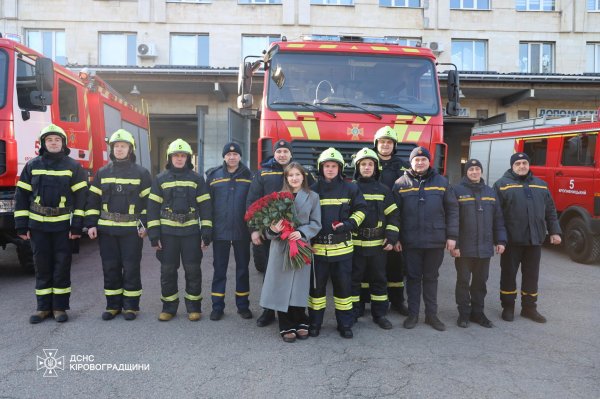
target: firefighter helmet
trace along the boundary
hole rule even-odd
[[[378,165],[378,157],[376,153],[376,152],[371,149],[365,147],[357,152],[354,157],[353,162],[353,163],[356,169],[358,166],[360,161],[364,159],[372,159],[375,163],[375,165]]]
[[[60,136],[63,139],[65,147],[67,144],[67,136],[64,130],[60,127],[54,124],[51,124],[46,127],[40,131],[39,137],[40,143],[43,143],[45,137],[52,134]]]
[[[135,149],[135,141],[133,136],[131,133],[124,129],[119,129],[112,134],[109,140],[109,144],[111,145],[117,142],[124,142],[128,143],[133,147],[131,148]]]
[[[374,143],[375,149],[377,146],[377,141],[382,138],[393,140],[396,144],[398,142],[397,135],[396,131],[391,127],[389,126],[385,126],[379,129],[378,129],[374,137]]]
[[[167,151],[167,160],[168,162],[170,156],[175,153],[185,153],[191,156],[193,154],[191,146],[185,141],[179,138],[169,144]]]
[[[342,155],[339,151],[332,147],[331,147],[321,153],[318,159],[318,167],[320,168],[321,164],[328,161],[332,161],[336,162],[341,165],[340,166],[342,169],[344,166],[344,160]]]

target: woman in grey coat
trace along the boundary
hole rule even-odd
[[[276,310],[278,315],[280,334],[285,342],[293,342],[297,339],[308,339],[308,319],[305,312],[309,291],[311,265],[306,265],[300,269],[284,269],[284,261],[286,242],[279,239],[282,228],[282,222],[280,221],[267,229],[266,234],[271,241],[268,264],[260,299],[260,304],[263,308]],[[307,172],[299,163],[293,162],[284,169],[284,182],[282,191],[288,191],[295,195],[294,210],[299,224],[294,232],[290,234],[288,240],[302,240],[308,243],[321,229],[321,209],[318,195],[309,189],[306,178]]]

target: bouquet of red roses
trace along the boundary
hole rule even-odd
[[[300,239],[292,241],[288,239],[290,234],[295,231],[295,228],[299,223],[294,213],[294,197],[292,193],[288,192],[275,192],[262,197],[250,205],[245,215],[244,219],[249,227],[262,232],[272,224],[283,220],[283,229],[280,233],[280,239],[286,242],[284,261],[284,270],[296,269],[300,269],[305,265],[311,263],[312,257],[312,249],[308,243]]]

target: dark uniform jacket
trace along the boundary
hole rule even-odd
[[[114,235],[137,234],[137,228],[147,224],[147,201],[151,185],[151,177],[149,171],[129,159],[122,161],[114,161],[99,169],[90,186],[86,208],[85,226],[90,227],[97,227],[99,231]]]
[[[366,201],[367,205],[367,210],[364,221],[357,230],[352,233],[353,237],[354,251],[358,254],[365,256],[371,256],[382,251],[384,239],[387,239],[387,243],[393,245],[397,242],[399,229],[398,226],[398,209],[390,189],[373,178],[367,178],[359,177],[356,182]],[[383,233],[381,238],[376,238],[365,236],[365,228],[369,231],[373,231],[373,229],[381,229]]]
[[[334,179],[328,183],[321,175],[319,181],[311,186],[311,190],[315,191],[320,197],[322,229],[317,237],[332,235],[338,237],[345,234],[350,238],[346,241],[333,244],[326,244],[318,243],[316,239],[312,240],[316,257],[324,257],[326,262],[336,262],[352,258],[353,252],[353,242],[351,238],[351,231],[356,229],[363,223],[367,210],[367,204],[358,186],[354,183],[345,181],[340,174]],[[333,231],[332,222],[341,222],[345,225]]]
[[[458,203],[446,178],[430,168],[424,176],[417,176],[412,170],[406,171],[398,183],[394,186],[393,193],[399,209],[400,221],[400,239],[403,247],[407,249],[416,248],[444,248],[447,239],[458,240],[459,226]]]
[[[236,171],[232,173],[228,173],[226,163],[220,166],[207,171],[207,179],[212,205],[214,225],[213,230],[213,239],[230,241],[250,239],[248,229],[244,220],[246,200],[252,180],[252,175],[250,171],[244,164],[240,163]]]
[[[379,180],[386,186],[391,190],[393,187],[397,179],[403,175],[405,170],[410,169],[410,164],[402,159],[399,154],[395,154],[388,160],[383,160],[379,157],[380,172],[380,176]]]
[[[68,156],[69,151],[67,147],[63,152],[56,154],[45,152],[29,161],[22,170],[15,194],[15,226],[18,234],[24,234],[31,229],[52,232],[70,230],[74,234],[81,234],[87,191],[87,174],[78,162]]]
[[[212,236],[212,213],[210,197],[204,178],[186,166],[182,168],[169,168],[159,174],[153,182],[148,203],[148,235],[154,247],[162,234],[184,236],[201,233],[202,239],[206,244],[210,243]],[[200,216],[201,223],[197,222]],[[173,217],[180,220],[172,220]]]
[[[493,189],[485,184],[482,178],[479,183],[472,183],[465,175],[460,183],[452,188],[459,204],[459,237],[456,248],[460,249],[460,257],[488,258],[494,256],[494,245],[506,245],[507,240],[502,211],[500,204]]]
[[[561,233],[554,202],[551,196],[546,183],[542,180],[533,176],[531,172],[524,176],[519,176],[510,169],[493,185],[496,192],[502,208],[509,243],[517,245],[542,245],[548,232],[552,235]]]

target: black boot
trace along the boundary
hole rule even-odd
[[[440,321],[437,315],[433,314],[431,315],[426,315],[425,322],[425,323],[429,325],[433,328],[438,331],[445,331],[446,328],[444,323]]]
[[[351,328],[349,327],[347,327],[339,326],[338,329],[339,332],[341,337],[344,338],[349,339],[353,338],[353,333]]]
[[[469,327],[469,315],[465,313],[460,313],[458,318],[457,321],[457,325],[462,328],[466,328]]]
[[[314,325],[312,323],[309,327],[308,332],[309,330],[309,336],[311,337],[315,337],[319,336],[321,326],[319,325]]]
[[[523,317],[527,318],[534,321],[538,323],[546,323],[547,319],[539,313],[535,307],[523,307],[520,314]]]
[[[410,315],[404,320],[403,325],[403,327],[407,329],[413,329],[417,324],[418,320],[418,316],[416,315]]]
[[[409,316],[409,312],[407,307],[404,302],[402,302],[395,304],[391,304],[391,308],[396,311],[400,314],[404,316]]]
[[[382,317],[374,317],[373,320],[379,327],[383,329],[388,330],[393,328],[392,323],[384,316],[380,316]]]
[[[479,312],[475,313],[471,313],[470,317],[470,321],[477,323],[483,327],[487,328],[491,328],[493,327],[493,323],[487,318],[483,312]]]
[[[264,327],[269,325],[275,321],[275,314],[274,310],[268,309],[264,309],[263,313],[262,314],[257,320],[257,326],[260,327]]]
[[[507,306],[503,307],[502,315],[502,319],[506,321],[511,322],[514,320],[514,305],[512,306]]]
[[[41,322],[47,318],[52,317],[52,312],[50,311],[39,311],[34,314],[35,315],[30,316],[29,322],[32,324],[37,324]]]

